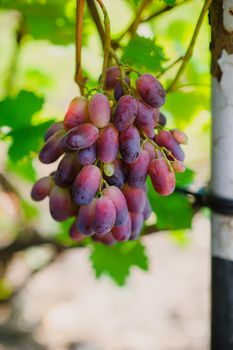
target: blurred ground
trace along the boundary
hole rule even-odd
[[[19,350],[55,349],[60,350],[188,350],[208,350],[209,296],[209,220],[200,214],[194,220],[193,231],[189,233],[190,239],[187,247],[182,247],[173,242],[168,234],[162,232],[145,238],[145,242],[151,261],[150,271],[146,273],[135,269],[131,275],[126,286],[122,288],[116,287],[107,277],[100,280],[95,280],[88,258],[88,251],[84,249],[74,250],[65,254],[43,271],[35,275],[32,280],[15,300],[15,310],[12,316],[8,330],[9,334],[4,333],[4,326],[0,332],[0,349]],[[19,335],[18,329],[24,331],[23,335]],[[0,314],[4,314],[3,307]],[[37,342],[44,345],[39,346]]]

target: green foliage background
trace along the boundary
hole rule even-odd
[[[30,191],[33,181],[53,169],[39,164],[35,156],[42,145],[44,132],[53,121],[62,119],[69,100],[79,93],[77,86],[73,83],[74,69],[74,45],[75,1],[47,0],[19,0],[15,1],[4,0],[0,1],[0,74],[2,78],[0,85],[0,132],[1,142],[0,171],[10,182],[19,199],[17,203],[17,214],[7,215],[4,208],[0,207],[0,244],[5,245],[21,239],[24,234],[32,229],[42,237],[48,237],[65,245],[72,245],[67,233],[67,224],[57,224],[49,216],[47,203],[35,205],[30,199]],[[144,18],[168,5],[174,8],[140,25],[136,35],[131,39],[126,35],[122,40],[118,52],[124,62],[133,66],[142,72],[151,72],[156,75],[162,72],[167,66],[185,53],[193,32],[202,4],[200,0],[187,1],[181,5],[173,0],[152,1],[143,13]],[[181,127],[189,134],[190,144],[186,149],[188,167],[198,170],[199,162],[208,155],[207,139],[209,124],[209,104],[210,86],[209,63],[209,27],[206,19],[202,27],[194,53],[175,91],[169,93],[163,111],[168,117],[168,127]],[[90,258],[97,277],[108,273],[119,285],[123,285],[132,266],[136,266],[144,270],[148,269],[148,259],[142,242],[131,242],[111,248],[87,242],[91,251]],[[177,239],[183,242],[184,236],[178,233],[191,228],[193,212],[189,198],[178,192],[167,198],[156,195],[148,181],[149,196],[155,216],[148,224],[154,225],[156,229],[177,231]],[[90,15],[86,9],[84,23],[83,46],[83,67],[89,79],[89,87],[95,86],[101,70],[102,58],[101,43]],[[111,19],[113,39],[117,39],[133,19],[141,0],[105,0]],[[193,170],[188,170],[178,177],[177,187],[185,187],[195,184],[195,175]],[[162,76],[162,81],[166,87],[172,82],[178,66],[175,66]],[[19,46],[17,42],[17,30],[23,35]]]

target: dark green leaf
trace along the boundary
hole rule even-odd
[[[186,195],[174,192],[171,196],[162,196],[156,193],[150,180],[148,180],[148,194],[151,206],[157,217],[157,221],[156,226],[160,229],[173,230],[180,229],[184,229],[191,228],[192,219],[193,215],[193,211],[190,203]]]
[[[162,0],[169,6],[174,6],[176,2],[176,0]]]
[[[162,70],[162,63],[166,60],[164,54],[163,49],[159,46],[154,43],[154,41],[149,38],[147,38],[136,35],[133,39],[129,41],[128,45],[123,49],[122,61],[126,64],[133,66],[141,70],[142,69],[151,71],[155,73]]]
[[[13,97],[8,97],[0,102],[0,126],[8,126],[14,129],[18,129],[25,126],[30,124],[33,114],[41,110],[44,102],[44,98],[36,96],[33,92],[22,90],[17,96]],[[25,134],[24,137],[25,139]]]
[[[138,241],[133,242],[129,242],[122,244],[118,244],[112,247],[108,247],[98,243],[93,245],[92,250],[90,257],[97,279],[104,274],[110,276],[119,286],[125,284],[127,276],[129,275],[132,266],[137,266],[143,270],[148,271],[148,259],[145,252],[145,247]]]

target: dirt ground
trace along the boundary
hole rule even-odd
[[[39,349],[64,350],[207,350],[209,339],[209,241],[210,235],[209,220],[199,214],[194,221],[193,230],[189,234],[189,243],[186,247],[182,247],[172,241],[170,236],[166,233],[154,234],[144,239],[150,258],[150,271],[146,273],[135,268],[132,273],[126,286],[122,288],[116,286],[106,277],[96,280],[88,260],[88,251],[84,249],[74,250],[65,254],[57,261],[41,272],[37,274],[21,293],[15,302],[15,317],[12,317],[11,330],[12,334],[8,338],[4,329],[0,330],[0,350],[35,350]],[[17,325],[23,332],[23,336],[14,331]]]

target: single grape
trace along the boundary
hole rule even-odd
[[[83,240],[86,236],[81,233],[77,228],[76,225],[76,220],[71,226],[69,230],[69,235],[71,239],[77,242],[79,242]]]
[[[96,204],[96,200],[95,198],[88,204],[80,207],[78,214],[76,224],[78,231],[87,236],[90,236],[94,234],[93,223],[95,215]]]
[[[46,141],[53,135],[58,131],[60,130],[64,130],[63,122],[56,122],[52,124],[48,129],[45,135],[44,140]]]
[[[156,116],[155,118],[155,113],[153,108],[138,100],[137,103],[137,111],[136,124],[140,131],[141,129],[146,135],[148,137],[153,139],[153,138],[155,135],[154,129],[156,124],[155,122]]]
[[[61,146],[61,141],[65,135],[65,131],[63,130],[59,130],[51,136],[46,142],[39,154],[39,158],[42,163],[49,164],[57,160],[64,152],[63,148]]]
[[[131,231],[130,240],[134,240],[138,239],[139,235],[140,235],[141,229],[142,229],[144,220],[143,215],[142,213],[130,213],[131,221]]]
[[[88,166],[84,166],[77,176],[74,182],[73,187],[73,198],[75,203],[79,205],[86,205],[90,203],[94,197],[99,187],[101,178],[101,174],[100,170],[97,166],[93,165],[86,165]]]
[[[138,131],[136,127],[132,126],[126,130],[121,133],[120,132],[120,137],[119,141],[120,145],[120,152],[123,159],[127,164],[129,164],[133,163],[138,159],[140,150],[140,136]]]
[[[120,159],[116,159],[113,163],[114,167],[114,172],[112,176],[107,176],[107,174],[104,176],[108,183],[108,184],[116,186],[119,188],[121,188],[124,184],[126,181],[126,170],[123,163]]]
[[[149,200],[147,196],[146,195],[146,199],[145,206],[143,212],[143,217],[144,221],[148,219],[150,216],[152,212],[151,206]]]
[[[94,144],[84,149],[79,150],[78,155],[78,160],[81,165],[88,165],[92,164],[96,161],[97,157],[97,153],[96,144]]]
[[[51,176],[47,176],[38,180],[34,185],[31,192],[31,196],[34,201],[40,201],[47,197],[50,193],[54,185],[54,182]]]
[[[54,176],[55,182],[57,186],[62,187],[67,187],[71,185],[74,181],[78,173],[81,169],[81,167],[77,160],[76,153],[77,152],[68,152],[70,153],[66,153],[60,162]]]
[[[124,225],[127,221],[128,217],[128,210],[126,200],[123,194],[119,188],[115,186],[111,186],[106,188],[103,190],[103,195],[111,200],[114,206],[116,211],[116,215],[115,226],[120,226]]]
[[[116,158],[118,153],[119,147],[119,134],[116,128],[111,124],[110,124],[100,131],[100,134],[97,143],[98,157],[102,162],[107,163],[113,162]]]
[[[158,108],[162,106],[165,102],[165,97],[166,93],[161,84],[156,78],[149,74],[143,74],[137,79],[136,84],[137,89],[140,95],[145,102],[152,107]]]
[[[108,68],[106,72],[106,76],[105,87],[106,90],[112,90],[115,86],[117,82],[120,78],[120,71],[119,67],[115,66],[111,66],[113,67]]]
[[[115,83],[114,92],[114,96],[117,101],[124,95],[124,91],[123,86],[121,80],[118,80],[116,84]],[[129,77],[126,76],[125,78],[125,82],[128,88],[130,85],[130,81]]]
[[[149,167],[150,159],[148,152],[144,150],[141,150],[138,158],[135,163],[128,165],[128,178],[127,176],[129,186],[138,188],[143,187],[144,183],[145,183]]]
[[[137,114],[137,102],[132,96],[128,95],[123,95],[119,100],[115,111],[114,122],[115,127],[120,131],[124,131],[133,124]]]
[[[144,209],[146,200],[146,195],[144,189],[140,188],[133,188],[126,184],[122,189],[122,191],[126,199],[128,210],[133,213],[142,213]]]
[[[171,130],[172,135],[176,141],[180,144],[186,144],[188,143],[188,139],[187,135],[178,129],[175,129]]]
[[[112,229],[112,234],[116,241],[121,242],[126,241],[130,238],[131,232],[131,218],[129,214],[128,217],[126,224],[121,226],[114,226]]]
[[[84,149],[91,146],[91,145],[95,143],[99,136],[99,131],[97,127],[96,127],[92,124],[88,123],[84,123],[70,130],[67,134],[64,139],[64,143],[71,149],[78,149],[76,150]]]
[[[81,124],[85,123],[88,119],[88,101],[85,97],[81,96],[80,97],[76,97],[71,101],[67,111],[64,118],[64,127],[67,131]]]
[[[59,221],[64,221],[66,220],[73,215],[73,208],[72,201],[70,195],[69,190],[65,188],[61,188],[57,186],[54,186],[50,193],[49,198],[49,204],[51,216],[52,216],[54,220]]]
[[[148,141],[143,144],[143,149],[148,152],[148,154],[150,158],[150,160],[154,159],[156,158],[156,154],[155,147]]]
[[[96,235],[96,234],[92,236],[92,240],[103,244],[109,246],[113,246],[116,242],[115,238],[113,236],[112,232],[110,232],[103,236],[100,236]]]
[[[110,120],[110,115],[111,111],[109,102],[107,98],[104,94],[98,93],[94,95],[93,95],[90,100],[88,106],[89,113],[90,119],[94,124],[96,127],[101,128],[106,127]]]
[[[175,176],[173,171],[172,171],[164,158],[160,158],[158,159],[153,160],[150,162],[149,171],[149,175],[150,175],[153,186],[158,193],[162,195],[168,195],[172,193],[174,191],[175,187]]]
[[[159,115],[158,123],[162,126],[165,126],[167,121],[165,115],[164,114],[160,112]]]
[[[116,217],[116,211],[112,201],[109,198],[105,197],[101,197],[96,200],[95,216],[94,214],[94,216],[93,227],[96,234],[100,235],[104,235],[111,231],[115,223]]]
[[[185,167],[183,163],[183,162],[176,160],[172,162],[171,163],[172,167],[174,170],[175,171],[178,173],[183,173],[185,171]]]
[[[156,143],[160,146],[164,147],[171,152],[174,157],[178,160],[179,160],[183,162],[185,157],[184,153],[180,145],[174,138],[170,132],[165,130],[161,130],[156,136],[155,139]]]

